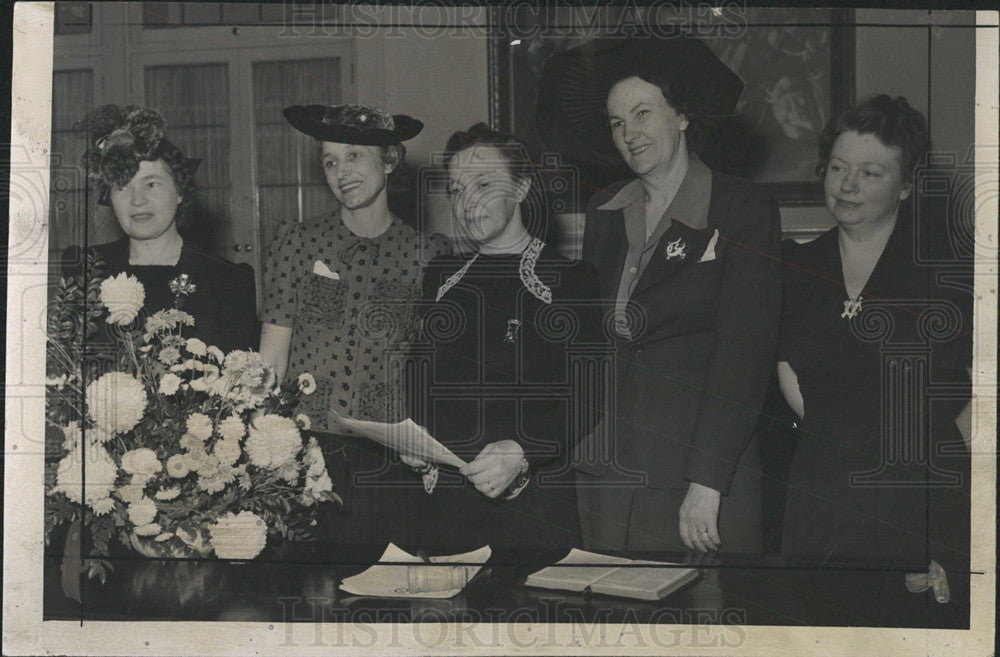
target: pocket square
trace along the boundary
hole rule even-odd
[[[312,273],[320,276],[334,280],[339,280],[339,275],[335,272],[330,270],[328,266],[324,262],[317,260],[314,264]]]
[[[715,249],[719,236],[719,231],[716,229],[706,248],[704,253],[698,262],[707,262],[716,259]]]

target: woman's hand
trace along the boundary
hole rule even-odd
[[[722,543],[718,532],[717,521],[721,497],[720,492],[714,489],[691,481],[685,498],[680,508],[679,530],[682,540],[689,549],[697,549],[702,552],[706,552],[718,550]]]
[[[478,491],[491,498],[495,498],[507,489],[517,476],[520,471],[521,463],[524,456],[523,450],[519,444],[512,440],[502,440],[487,445],[472,462],[468,463],[460,469],[461,474],[465,475]]]

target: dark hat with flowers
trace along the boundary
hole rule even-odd
[[[379,108],[368,106],[347,104],[334,106],[312,105],[296,105],[286,108],[283,114],[288,123],[298,130],[320,141],[362,145],[393,145],[412,138],[419,134],[423,127],[422,122],[409,116],[399,114],[393,115]]]
[[[109,205],[110,188],[120,189],[126,186],[139,169],[139,162],[162,160],[170,170],[180,194],[186,194],[191,184],[193,175],[202,160],[184,157],[180,150],[166,137],[166,120],[157,110],[133,105],[123,106],[108,104],[95,109],[74,125],[75,130],[84,134],[87,141],[87,148],[82,159],[89,178],[98,182],[100,186],[99,205]]]

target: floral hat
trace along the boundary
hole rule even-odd
[[[100,184],[99,205],[110,205],[110,188],[120,189],[125,186],[137,172],[141,161],[163,160],[171,170],[178,190],[185,195],[189,189],[193,175],[202,160],[195,158],[186,158],[176,146],[167,139],[165,118],[156,110],[133,105],[123,106],[107,104],[89,113],[75,125],[74,129],[85,134],[88,145],[83,157],[83,163],[88,173],[88,177]]]
[[[673,108],[687,115],[689,120],[704,122],[733,115],[744,86],[743,81],[713,53],[702,40],[685,36],[666,38],[650,35],[646,38],[601,37],[551,57],[545,64],[540,80],[536,117],[539,133],[546,146],[577,162],[607,166],[621,166],[621,160],[615,148],[607,125],[606,108],[607,94],[614,83],[627,76],[650,73],[665,81],[684,106]]]
[[[320,141],[362,145],[387,145],[396,144],[414,137],[419,134],[423,127],[423,122],[406,115],[392,115],[379,108],[360,105],[340,105],[334,106],[312,105],[294,105],[285,109],[283,114],[288,123],[298,130]]]

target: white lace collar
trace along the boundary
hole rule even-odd
[[[519,268],[519,276],[526,289],[539,300],[547,304],[551,304],[552,298],[551,289],[540,280],[535,272],[535,266],[539,256],[546,244],[541,240],[535,237],[522,253]],[[465,265],[451,276],[439,287],[436,297],[436,302],[440,300],[451,288],[459,282],[478,258],[481,253],[477,252]]]

